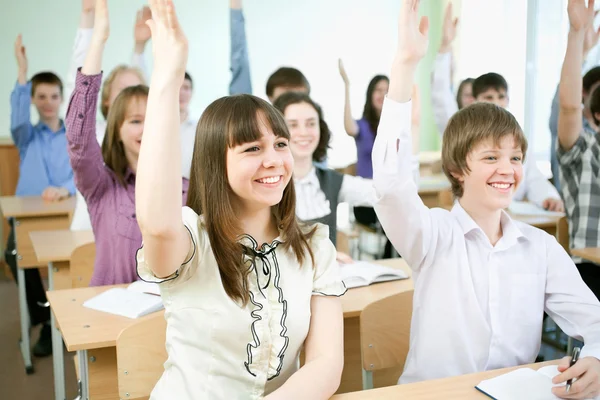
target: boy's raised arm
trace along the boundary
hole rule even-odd
[[[245,26],[245,21],[242,8],[242,0],[230,0],[230,39],[231,43],[230,54],[230,67],[232,75],[229,90],[229,95],[242,94],[252,94],[252,89],[248,50]]]
[[[31,84],[27,83],[28,63],[25,47],[23,45],[22,36],[19,34],[15,42],[15,56],[18,68],[18,73],[17,82],[11,94],[10,102],[11,106],[11,135],[15,144],[20,150],[30,142],[33,132],[33,127],[30,120],[31,90]]]
[[[419,117],[413,118],[411,99],[417,65],[426,53],[428,45],[428,21],[426,17],[419,19],[418,12],[419,0],[403,0],[398,23],[398,45],[390,76],[390,86],[383,108],[372,156],[375,188],[378,200],[375,206],[375,210],[386,234],[394,246],[407,261],[411,268],[416,269],[420,268],[429,248],[435,228],[428,209],[420,199],[413,175],[413,150],[411,133],[413,121]]]

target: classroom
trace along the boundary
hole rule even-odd
[[[496,400],[600,399],[600,15],[600,0],[309,0],[294,3],[275,0],[58,0],[50,2],[23,0],[0,12],[0,52],[6,59],[0,90],[10,100],[0,105],[0,302],[5,310],[0,322],[0,399],[107,400],[220,399],[277,400],[465,399]]]

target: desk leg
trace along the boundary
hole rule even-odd
[[[18,283],[19,307],[20,314],[21,334],[20,347],[27,375],[28,374],[32,374],[34,371],[31,358],[30,341],[29,330],[30,320],[27,305],[25,279],[24,269],[17,267]]]
[[[55,400],[66,400],[65,383],[65,377],[63,353],[63,345],[61,333],[56,326],[55,317],[53,312],[51,312],[51,325],[52,339],[53,361],[54,384],[55,394]],[[49,289],[50,291],[54,290],[54,268],[53,263],[49,262],[48,267]]]
[[[78,350],[77,354],[79,366],[79,396],[74,400],[89,400],[89,392],[88,369],[88,361],[87,350]]]

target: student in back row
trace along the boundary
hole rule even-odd
[[[426,55],[428,44],[428,20],[418,16],[419,0],[403,0],[398,21],[398,44],[390,76],[390,89],[384,105],[373,152],[374,183],[378,198],[375,210],[390,239],[412,269],[415,287],[409,352],[400,382],[407,383],[533,363],[539,351],[544,310],[568,335],[585,341],[580,360],[571,368],[567,357],[559,365],[560,375],[554,378],[556,385],[577,377],[568,395],[564,386],[552,388],[553,394],[565,398],[590,398],[600,394],[600,303],[582,280],[570,257],[554,238],[541,230],[513,220],[505,211],[523,178],[523,163],[527,148],[526,139],[516,119],[505,109],[489,103],[478,102],[457,112],[449,121],[443,136],[442,165],[457,201],[451,211],[427,208],[420,199],[411,174],[411,91],[418,63]],[[569,12],[572,21],[574,12],[571,0]]]
[[[455,38],[458,20],[452,20],[452,4],[448,3],[443,23],[441,43],[432,74],[432,104],[437,125],[442,135],[450,117],[459,110],[458,104],[452,93],[450,83],[450,53],[451,45]],[[564,205],[557,190],[543,175],[537,166],[534,158],[530,155],[524,166],[524,178],[520,186],[514,194],[513,199],[519,201],[526,199],[544,209],[551,211],[564,211]],[[506,109],[509,104],[508,82],[498,73],[486,73],[472,81],[472,93],[474,101],[481,102],[491,102]],[[559,178],[555,175],[554,180]]]
[[[59,115],[60,106],[63,100],[63,85],[58,76],[50,72],[42,72],[35,75],[28,82],[28,60],[20,34],[15,43],[15,55],[18,66],[18,78],[10,98],[11,108],[11,135],[20,155],[19,179],[16,191],[16,196],[40,196],[47,201],[58,201],[75,194],[73,175],[66,148],[65,126]],[[49,308],[44,306],[47,301],[43,284],[38,268],[24,270],[28,307],[32,327],[44,323],[40,338],[33,349],[33,354],[38,357],[48,355],[52,352]],[[15,247],[15,233],[12,219],[9,220],[10,230],[5,252],[5,258],[15,279],[17,279],[17,257]],[[33,103],[39,115],[39,122],[35,125],[31,123],[30,107]]]
[[[317,399],[329,399],[338,388],[343,364],[343,321],[340,296],[345,292],[335,259],[335,251],[324,226],[304,227],[296,220],[294,184],[292,180],[293,160],[289,146],[289,133],[281,114],[265,101],[250,95],[240,95],[221,98],[209,105],[200,119],[194,152],[188,206],[182,208],[179,158],[181,154],[178,140],[170,134],[178,123],[177,91],[181,83],[188,51],[187,39],[181,29],[171,0],[151,0],[153,15],[151,25],[155,63],[148,102],[148,118],[140,153],[136,208],[144,243],[137,256],[139,273],[143,279],[159,282],[167,317],[167,360],[164,373],[151,394],[151,399]],[[304,347],[306,357],[304,365],[299,368],[299,354]]]

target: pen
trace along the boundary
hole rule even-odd
[[[578,347],[574,347],[573,350],[569,368],[571,368],[578,360],[580,354],[580,350],[582,350]],[[566,392],[568,393],[570,390],[572,382],[572,379],[568,379],[566,385]]]

